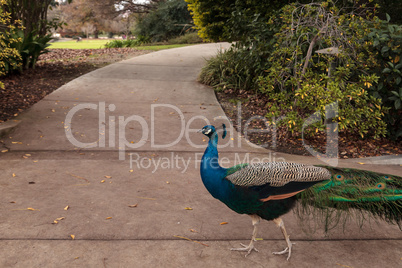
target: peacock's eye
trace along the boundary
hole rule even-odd
[[[386,188],[386,184],[384,183],[378,183],[377,186],[378,189],[385,189]]]
[[[390,176],[385,175],[384,178],[384,179],[389,180],[391,179]]]
[[[343,180],[344,178],[344,176],[339,174],[334,177],[338,180]]]

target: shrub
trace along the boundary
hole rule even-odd
[[[40,55],[48,52],[47,47],[49,47],[52,39],[50,34],[45,36],[40,36],[36,34],[36,30],[24,36],[24,32],[21,30],[15,30],[12,34],[12,39],[17,39],[21,41],[15,42],[9,46],[14,48],[18,51],[21,56],[22,64],[20,69],[18,70],[22,71],[22,69],[34,68],[37,61]]]
[[[245,20],[241,10],[237,10],[237,16],[233,16],[233,19],[227,23],[233,27],[233,38],[243,32],[248,32],[248,35],[232,45],[230,49],[224,52],[219,53],[217,57],[209,60],[206,66],[202,70],[200,77],[200,81],[218,88],[225,86],[248,90],[258,88],[258,77],[263,75],[270,66],[269,57],[272,52],[275,41],[274,35],[279,29],[278,23],[273,23],[273,19],[269,25],[264,18],[258,15],[254,16],[249,24],[243,25]]]
[[[108,48],[117,48],[136,47],[149,42],[149,38],[143,37],[144,36],[140,36],[135,39],[117,40],[113,40],[105,44],[105,47]]]
[[[376,57],[376,64],[374,71],[379,77],[378,82],[368,89],[371,95],[382,100],[384,106],[389,108],[389,112],[385,115],[384,119],[387,124],[387,128],[389,136],[395,139],[402,137],[402,51],[402,25],[393,25],[389,23],[391,17],[387,16],[387,21],[382,21],[374,28],[372,28],[366,39],[372,46],[370,50]]]
[[[253,57],[249,57],[249,53],[245,50],[232,47],[228,50],[223,52],[219,51],[217,56],[208,60],[206,66],[203,67],[198,80],[203,83],[211,86],[218,90],[228,87],[240,89],[241,88],[251,88],[255,85],[256,79],[259,74],[253,66],[261,61],[255,61]]]
[[[334,119],[338,124],[340,131],[359,133],[360,137],[371,136],[375,138],[386,135],[386,125],[382,118],[388,109],[383,107],[380,99],[376,98],[368,93],[369,88],[377,82],[379,77],[369,70],[377,63],[374,54],[369,52],[370,44],[364,41],[364,37],[368,34],[370,28],[372,16],[369,10],[365,10],[365,19],[352,13],[343,13],[330,1],[319,3],[314,3],[306,5],[294,4],[285,7],[281,15],[283,21],[281,29],[276,35],[277,41],[275,48],[269,59],[271,66],[267,71],[267,75],[260,78],[260,90],[272,99],[266,116],[270,118],[279,116],[279,111],[285,111],[286,118],[282,123],[293,133],[300,133],[302,129],[302,123],[311,113],[318,112],[324,120],[316,125],[317,129],[325,130],[324,122],[326,106],[337,101],[340,113]],[[312,53],[313,50],[321,49],[327,47],[338,47],[339,51],[336,57],[329,55]],[[337,61],[338,65],[329,76],[328,69],[333,61]]]
[[[187,33],[184,35],[170,39],[169,40],[168,42],[171,44],[192,44],[201,43],[204,41],[198,36],[197,32],[189,32],[191,33]]]
[[[13,70],[20,68],[21,64],[21,56],[18,51],[18,50],[13,47],[14,44],[23,41],[19,38],[14,38],[11,33],[17,28],[11,24],[10,17],[10,13],[4,12],[0,9],[0,77],[6,75]],[[5,0],[0,0],[0,5],[5,5],[7,4]],[[0,81],[0,88],[4,88],[4,84]]]

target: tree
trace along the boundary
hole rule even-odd
[[[57,3],[53,0],[8,0],[4,2],[8,4],[1,4],[1,7],[5,13],[6,12],[10,13],[12,23],[17,24],[21,23],[24,27],[24,36],[28,36],[30,33],[34,32],[41,37],[45,36],[48,32],[49,28],[56,27],[60,26],[54,21],[50,23],[47,18],[49,7]],[[73,0],[67,0],[68,4]]]
[[[89,36],[89,34],[93,34],[96,30],[96,29],[95,25],[94,25],[90,23],[85,23],[84,26],[81,27],[82,32],[86,35],[87,39]]]
[[[114,6],[118,7],[116,11],[120,14],[129,13],[135,13],[139,14],[144,13],[148,13],[157,8],[158,4],[167,1],[165,0],[147,0],[149,1],[133,0],[128,1],[126,0],[107,0],[109,5],[111,4]]]
[[[139,21],[136,27],[136,34],[149,37],[154,41],[165,41],[173,37],[175,37],[185,32],[185,30],[191,28],[191,17],[187,8],[187,3],[183,0],[168,0],[168,1],[159,3],[157,9],[156,9],[145,15]]]
[[[100,11],[100,5],[87,0],[74,0],[71,4],[65,5],[61,5],[60,8],[61,20],[65,21],[67,24],[64,28],[64,30],[74,32],[83,32],[87,33],[88,32],[81,29],[87,29],[88,25],[92,25],[91,26],[92,33],[98,34],[98,32],[102,27],[102,23],[105,18]],[[113,12],[112,8],[110,12]],[[107,14],[106,10],[104,13]]]

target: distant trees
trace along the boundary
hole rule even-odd
[[[159,2],[156,9],[141,17],[136,27],[135,34],[148,37],[153,41],[159,42],[160,41],[165,41],[173,37],[179,36],[180,34],[184,34],[187,30],[191,29],[193,25],[191,16],[188,10],[187,3],[183,0],[167,0],[167,2]]]
[[[98,32],[104,28],[104,21],[111,17],[115,10],[113,6],[109,6],[104,4],[97,1],[96,2],[87,0],[73,0],[71,4],[64,3],[60,5],[58,13],[59,19],[67,23],[67,25],[63,29],[72,32],[83,32],[87,34],[90,26],[90,33],[96,36],[98,35]]]

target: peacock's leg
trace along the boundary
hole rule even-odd
[[[284,226],[283,220],[280,218],[278,218],[273,220],[276,225],[280,228],[283,234],[287,244],[287,246],[283,251],[277,252],[273,252],[273,254],[284,254],[288,252],[288,256],[287,259],[288,261],[291,255],[291,249],[293,244],[296,244],[291,242]]]
[[[231,250],[236,251],[247,251],[246,257],[254,250],[258,252],[258,251],[254,246],[254,241],[256,241],[257,231],[257,226],[260,221],[261,218],[259,216],[255,215],[250,215],[252,219],[252,223],[254,227],[252,237],[250,242],[248,246],[241,244],[242,248],[231,248]]]

